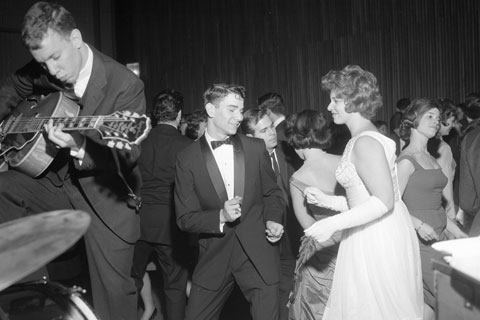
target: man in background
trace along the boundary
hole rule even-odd
[[[463,211],[456,216],[467,228],[469,236],[476,236],[480,235],[480,163],[478,159],[480,152],[480,94],[470,94],[468,98],[467,107],[467,116],[470,121],[465,131],[465,135],[462,140],[460,154],[459,189],[459,206]]]
[[[187,261],[192,260],[188,253],[187,234],[181,231],[176,224],[174,201],[175,162],[178,153],[193,142],[190,139],[180,133],[178,127],[182,116],[183,100],[177,90],[165,89],[156,95],[153,106],[152,117],[157,123],[148,136],[142,144],[142,153],[138,161],[143,181],[141,192],[143,204],[139,214],[140,218],[141,236],[136,245],[132,271],[144,303],[144,313],[141,319],[148,320],[155,311],[152,296],[150,281],[146,268],[152,253],[155,259],[156,265],[160,266],[163,277],[163,290],[165,297],[165,304],[162,310],[166,310],[166,320],[184,320],[186,301],[186,289],[188,277]]]
[[[284,320],[288,319],[288,310],[287,306],[289,295],[292,289],[296,259],[298,253],[300,238],[303,232],[294,214],[290,194],[289,185],[289,180],[294,171],[293,167],[286,160],[282,147],[278,144],[276,131],[272,121],[265,112],[259,109],[250,109],[245,112],[241,127],[242,132],[248,136],[261,139],[265,142],[266,149],[271,158],[272,166],[277,179],[277,184],[280,188],[287,204],[287,214],[284,221],[284,236],[280,243],[280,264],[281,270],[279,290],[280,294],[280,300],[279,319]]]
[[[293,167],[296,170],[302,166],[303,162],[296,153],[293,148],[288,145],[285,135],[286,119],[284,102],[282,97],[280,94],[272,92],[268,92],[257,99],[257,104],[259,109],[266,113],[272,122],[275,128],[278,142],[281,146],[287,160]]]

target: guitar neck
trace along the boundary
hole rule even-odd
[[[13,117],[8,120],[4,127],[4,134],[33,133],[42,131],[49,120],[53,120],[53,125],[56,126],[63,124],[64,126],[63,131],[71,131],[82,130],[97,129],[103,117],[101,116],[83,116],[81,117],[39,117],[31,118]]]

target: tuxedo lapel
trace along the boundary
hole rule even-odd
[[[215,159],[206,139],[204,134],[199,140],[200,144],[201,151],[207,168],[208,174],[211,180],[214,187],[219,200],[222,204],[229,199],[228,197],[223,180]]]
[[[245,185],[245,161],[244,154],[243,145],[239,136],[237,135],[232,137],[234,153],[234,195],[239,196],[243,198]]]

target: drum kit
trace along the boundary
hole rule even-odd
[[[35,281],[19,283],[25,277],[54,259],[75,244],[86,231],[90,223],[90,216],[86,212],[75,210],[59,210],[43,213],[0,224],[0,320],[98,320],[92,309],[81,297],[83,289],[76,287],[68,288],[58,283],[43,279]]]

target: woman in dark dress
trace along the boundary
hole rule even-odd
[[[431,259],[441,259],[441,255],[430,247],[434,242],[447,239],[446,229],[454,237],[462,237],[466,236],[452,220],[448,219],[442,204],[442,196],[445,192],[448,180],[437,161],[427,150],[427,142],[436,135],[440,125],[440,108],[436,101],[428,99],[415,99],[409,106],[405,112],[400,129],[401,137],[408,143],[397,160],[397,164],[400,193],[403,194],[403,199],[412,217],[414,227],[419,239],[424,295],[424,320],[434,319],[434,308],[435,304],[433,271],[431,267]]]
[[[311,110],[305,110],[290,117],[287,121],[286,137],[297,153],[304,161],[303,166],[293,174],[290,180],[290,187],[294,212],[303,229],[309,228],[314,222],[337,213],[334,211],[307,204],[303,192],[306,187],[313,186],[320,189],[327,194],[333,195],[337,184],[334,173],[341,156],[329,154],[322,150],[329,147],[331,143],[331,134],[326,119],[321,113]],[[330,240],[320,245],[311,238],[305,238],[300,249],[300,254],[302,258],[297,261],[294,290],[290,296],[289,319],[302,320],[308,320],[321,319],[329,296],[341,233],[335,233]]]

